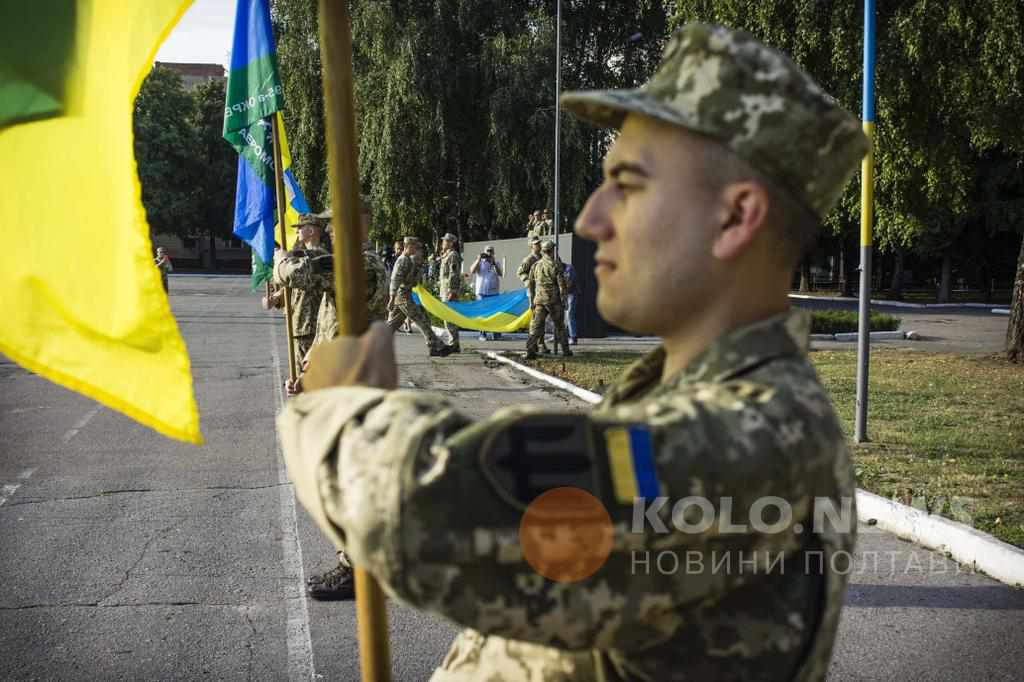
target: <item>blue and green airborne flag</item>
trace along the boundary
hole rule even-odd
[[[283,106],[283,93],[279,75],[268,0],[238,0],[226,99],[223,136],[239,152],[234,226],[232,232],[252,246],[254,257],[253,288],[269,277],[275,241],[276,205],[271,116],[278,115],[285,188],[291,214],[311,212],[290,168],[290,161],[280,111]]]

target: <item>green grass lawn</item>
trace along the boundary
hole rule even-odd
[[[999,356],[942,354],[875,347],[871,355],[868,433],[871,443],[854,446],[856,472],[861,488],[966,522],[1011,544],[1024,547],[1024,367],[1011,365]],[[540,358],[527,364],[599,393],[638,355],[630,353],[583,352],[572,358]],[[848,435],[852,437],[855,399],[856,352],[845,351],[815,351],[810,356],[831,396]]]

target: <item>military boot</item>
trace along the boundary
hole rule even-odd
[[[354,598],[355,590],[354,576],[352,569],[342,564],[339,564],[323,574],[312,576],[307,580],[307,594],[313,599],[320,601],[330,601],[345,600]]]

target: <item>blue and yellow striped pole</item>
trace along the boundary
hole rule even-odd
[[[870,148],[862,163],[862,194],[860,250],[861,256],[859,303],[858,356],[855,431],[855,441],[859,443],[868,442],[867,429],[868,384],[870,343],[870,316],[872,237],[874,202],[873,197],[874,170],[875,108],[874,104],[875,56],[876,51],[875,34],[875,0],[864,0],[864,64],[863,87],[863,129],[870,142]]]

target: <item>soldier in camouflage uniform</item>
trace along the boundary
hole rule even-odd
[[[528,283],[528,294],[531,306],[531,318],[526,349],[526,359],[532,359],[537,357],[538,346],[543,343],[546,321],[551,318],[554,328],[554,342],[556,349],[560,346],[565,357],[574,355],[568,346],[568,340],[564,322],[564,311],[567,298],[567,286],[564,276],[564,268],[554,257],[554,245],[552,241],[545,240],[541,246],[542,256],[529,270]]]
[[[327,251],[320,246],[322,226],[314,214],[302,214],[295,226],[298,240],[293,249],[275,260],[273,281],[275,285],[289,288],[291,297],[292,327],[296,365],[300,368],[308,352],[312,346],[317,330],[317,322],[320,304],[324,293],[323,279],[301,275],[297,278],[293,277],[296,268],[303,263],[305,258],[328,255]]]
[[[541,239],[537,236],[531,236],[529,240],[531,251],[522,261],[517,271],[517,276],[526,288],[529,296],[529,276],[532,268],[541,258]],[[542,335],[540,339],[541,350],[545,353],[551,352]],[[536,211],[534,215],[539,221],[540,217],[540,211]]]
[[[457,247],[457,237],[451,233],[446,233],[442,239],[443,255],[441,259],[439,271],[439,294],[442,302],[450,302],[457,301],[460,297],[462,289],[462,258]],[[452,336],[452,353],[460,353],[461,349],[458,325],[445,320],[445,327]]]
[[[404,241],[405,250],[396,262],[392,273],[389,292],[387,325],[394,332],[398,330],[404,320],[409,319],[419,328],[428,346],[430,355],[444,357],[453,352],[453,348],[443,343],[434,333],[424,309],[412,299],[412,289],[421,283],[422,270],[415,256],[422,243],[415,237],[406,237]]]
[[[316,336],[311,347],[330,341],[337,336],[339,327],[336,308],[333,269],[333,254],[309,254],[299,257],[287,259],[277,266],[283,278],[287,278],[291,285],[309,289],[320,287],[324,291],[318,312]],[[386,270],[382,260],[373,250],[371,241],[366,240],[370,224],[370,203],[362,196],[361,227],[364,240],[364,266],[366,274],[366,291],[370,321],[383,320],[387,291],[387,281]],[[354,585],[351,564],[343,551],[337,551],[337,565],[323,573],[310,576],[307,581],[307,592],[313,599],[330,601],[351,598],[354,594]],[[325,221],[333,239],[332,209],[315,216],[318,220]],[[302,391],[301,377],[288,394],[295,395]]]
[[[576,233],[597,243],[598,309],[606,320],[631,332],[661,336],[663,345],[631,366],[591,413],[511,406],[480,422],[458,411],[440,395],[398,390],[391,336],[378,326],[360,338],[342,337],[319,349],[326,361],[309,386],[319,388],[289,403],[277,423],[295,493],[321,528],[396,598],[464,625],[433,681],[822,680],[826,675],[843,605],[856,524],[854,479],[847,445],[826,392],[807,358],[808,320],[787,308],[790,275],[869,147],[860,125],[788,58],[742,31],[691,23],[672,35],[656,76],[637,90],[565,93],[561,105],[587,121],[620,129],[605,161],[604,178],[577,218]],[[606,513],[608,555],[596,572],[580,580],[546,581],[526,562],[520,532],[526,506],[548,490],[567,487],[592,495]]]
[[[517,270],[517,276],[526,288],[529,284],[529,277],[530,271],[534,264],[540,260],[541,256],[541,239],[538,237],[532,237],[529,241],[531,251],[521,262]]]

